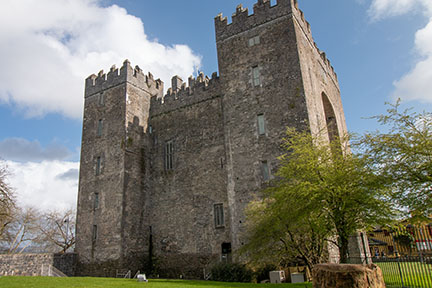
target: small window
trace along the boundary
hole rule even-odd
[[[173,162],[174,156],[173,158],[174,149],[174,145],[173,141],[167,141],[165,145],[165,169],[168,170],[172,170],[173,168]]]
[[[94,208],[95,210],[99,208],[99,193],[95,193],[94,196]]]
[[[222,248],[221,246],[222,250],[222,254],[231,254],[232,252],[232,250],[231,243],[227,243],[225,242],[223,243],[222,244]]]
[[[252,68],[253,84],[254,86],[258,86],[261,85],[260,72],[259,68],[260,67],[256,66]]]
[[[100,175],[101,173],[101,161],[102,163],[101,157],[97,157],[96,166],[96,175]]]
[[[259,114],[257,117],[258,121],[258,131],[259,135],[265,135],[266,131],[265,130],[265,118],[263,114]]]
[[[262,175],[263,181],[269,181],[270,179],[270,173],[268,163],[267,161],[262,161],[261,164]]]
[[[98,123],[97,132],[97,136],[102,136],[103,126],[103,120],[101,119],[99,119]]]
[[[216,228],[220,227],[224,227],[224,213],[223,204],[215,204],[214,207],[214,212],[215,226]]]
[[[93,241],[96,241],[98,236],[98,229],[97,225],[93,225],[92,238]]]
[[[100,93],[99,96],[98,103],[100,106],[104,106],[105,102],[105,97],[103,93]]]
[[[260,44],[260,38],[259,36],[255,36],[255,37],[250,38],[248,42],[249,43],[249,47],[250,47]]]

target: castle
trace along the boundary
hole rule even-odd
[[[202,74],[185,82],[178,76],[173,77],[171,87],[164,96],[164,83],[126,61],[120,69],[114,67],[105,75],[103,71],[86,79],[76,238],[76,246],[82,275],[112,276],[116,269],[142,270],[145,265],[153,265],[161,276],[176,277],[202,277],[204,269],[216,261],[230,261],[233,253],[244,244],[243,234],[245,217],[244,209],[274,175],[278,165],[277,157],[283,152],[280,146],[287,126],[299,129],[308,129],[313,133],[327,129],[329,139],[347,132],[337,77],[325,54],[318,49],[312,38],[310,26],[299,9],[296,0],[279,0],[272,6],[269,0],[258,0],[251,14],[240,5],[232,17],[232,24],[220,14],[215,19],[219,75],[214,72],[210,78]]]

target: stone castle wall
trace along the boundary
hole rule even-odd
[[[267,181],[263,176],[263,169],[268,168],[270,180],[274,177],[278,163],[278,157],[283,153],[281,146],[286,127],[294,127],[301,130],[308,128],[308,114],[297,46],[296,24],[293,20],[290,1],[278,1],[277,5],[270,7],[270,1],[259,1],[254,7],[254,14],[247,16],[248,10],[238,7],[230,25],[224,17],[216,18],[216,35],[220,74],[224,91],[225,123],[226,146],[228,158],[228,185],[227,189],[231,214],[232,240],[234,249],[239,248],[245,241],[242,236],[245,219],[244,210],[249,202],[259,195],[259,191],[266,186]],[[263,115],[265,123],[265,133],[260,135],[258,129],[258,115]],[[254,68],[259,70],[259,82],[254,82]],[[249,41],[258,37],[257,44],[251,45]]]
[[[6,254],[0,255],[0,276],[42,276],[43,265],[46,268],[51,265],[59,270],[68,276],[75,276],[76,260],[76,254],[71,253],[63,254],[43,253],[45,254]]]
[[[171,88],[163,95],[164,83],[149,74],[145,75],[137,65],[134,69],[127,60],[120,69],[112,68],[108,74],[91,75],[86,81],[86,85],[78,208],[76,250],[79,254],[79,274],[112,276],[116,269],[142,269],[152,259],[155,270],[160,276],[171,277],[202,278],[204,269],[224,257],[231,258],[230,248],[237,250],[244,242],[245,208],[274,177],[282,151],[281,144],[287,126],[315,133],[336,123],[340,135],[346,131],[345,123],[336,74],[324,54],[320,52],[313,41],[309,26],[294,0],[279,0],[272,6],[269,0],[258,0],[251,14],[239,5],[230,23],[220,15],[215,18],[219,71],[210,77],[201,74],[184,82],[177,76],[172,78]],[[225,222],[216,226],[216,207],[222,207]],[[173,156],[167,166],[167,152]],[[329,128],[329,141],[335,132]],[[98,233],[94,235],[95,225]]]
[[[226,192],[226,165],[224,139],[222,96],[218,77],[214,77],[210,80],[201,75],[194,81],[189,81],[191,86],[184,88],[164,97],[163,103],[158,102],[151,106],[151,115],[149,123],[152,127],[151,142],[151,164],[150,177],[151,221],[155,253],[160,262],[159,266],[168,274],[177,274],[184,270],[184,275],[198,277],[202,277],[202,268],[196,269],[221,254],[221,243],[230,241],[230,232],[229,221],[222,227],[215,227],[214,214],[214,204],[221,204],[227,209],[228,204]],[[173,145],[173,168],[168,170],[165,166],[165,148],[169,140]],[[228,209],[225,210],[225,218],[229,218]],[[187,263],[202,263],[198,266]]]

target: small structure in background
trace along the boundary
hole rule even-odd
[[[304,283],[305,281],[304,273],[291,273],[291,283]]]
[[[269,273],[270,279],[270,283],[274,284],[283,283],[285,280],[285,272],[283,271],[272,271],[270,272]]]

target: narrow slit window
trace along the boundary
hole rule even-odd
[[[255,36],[255,37],[250,38],[248,42],[249,42],[249,47],[250,47],[260,44],[260,38],[259,36]]]
[[[263,181],[269,181],[270,177],[270,175],[269,166],[267,161],[262,161],[261,164],[262,175]]]
[[[100,106],[104,106],[105,104],[105,96],[102,92],[99,96],[99,104]]]
[[[101,161],[102,163],[101,157],[97,157],[96,164],[96,175],[100,175],[101,173]]]
[[[98,229],[97,225],[93,225],[92,238],[93,241],[96,241],[98,236]]]
[[[99,208],[99,193],[95,193],[94,198],[94,208],[95,210]]]
[[[99,119],[98,123],[97,132],[97,136],[102,136],[103,126],[103,120],[101,119]]]
[[[259,114],[257,117],[258,121],[258,131],[259,135],[265,135],[266,132],[265,127],[265,118],[263,114]]]
[[[259,68],[260,67],[256,66],[252,68],[253,81],[253,85],[256,86],[257,86],[261,85],[260,72]]]
[[[173,141],[167,141],[165,145],[165,169],[168,170],[173,170],[174,150],[174,145]]]
[[[216,228],[220,227],[224,227],[224,213],[223,204],[215,204],[214,207],[214,214],[215,226]]]

